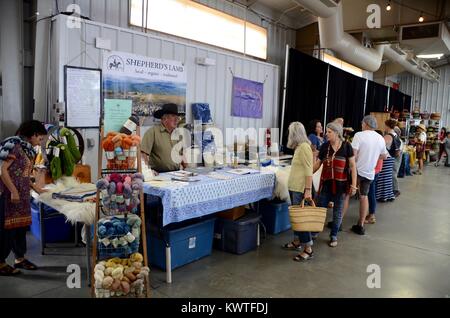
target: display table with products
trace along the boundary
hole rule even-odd
[[[182,177],[182,172],[176,173],[163,173],[152,180],[144,183],[144,193],[147,194],[146,207],[153,216],[156,209],[161,208],[159,217],[155,222],[161,237],[166,237],[168,225],[209,215],[213,213],[256,202],[263,199],[272,197],[275,184],[275,174],[270,171],[261,171],[243,168],[241,169],[222,169],[204,174]],[[172,257],[170,241],[166,240],[165,255],[166,259],[166,279],[167,283],[172,283],[171,267]],[[147,206],[153,203],[152,207]]]
[[[275,181],[275,173],[268,171],[261,171],[248,169],[250,173],[241,175],[230,173],[231,169],[223,169],[204,175],[200,174],[193,176],[186,182],[174,180],[174,175],[169,173],[163,173],[153,180],[144,183],[144,193],[161,198],[163,209],[162,226],[202,216],[258,201],[262,199],[271,197],[274,189]]]

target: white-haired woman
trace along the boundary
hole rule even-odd
[[[287,147],[295,150],[291,165],[291,169],[288,181],[288,187],[292,205],[299,205],[303,199],[307,200],[311,200],[311,194],[313,167],[313,155],[311,145],[311,143],[308,138],[303,124],[299,122],[292,122],[288,129],[289,133]],[[294,257],[294,261],[301,261],[311,259],[313,256],[313,252],[312,248],[313,242],[312,237],[310,232],[294,232],[294,240],[282,246],[286,249],[301,251],[298,255]],[[303,251],[301,250],[303,246]]]
[[[323,207],[327,207],[329,202],[333,202],[333,223],[331,229],[329,247],[337,247],[337,236],[342,220],[342,211],[344,206],[344,202],[346,194],[354,195],[357,189],[356,185],[357,179],[356,165],[352,147],[350,143],[344,141],[343,134],[343,130],[342,126],[336,123],[329,123],[326,127],[327,142],[321,148],[318,159],[314,165],[314,171],[317,171],[323,162],[323,167],[319,189],[318,206]],[[351,179],[350,181],[347,172],[350,168],[351,174]]]

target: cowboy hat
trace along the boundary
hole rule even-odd
[[[419,124],[418,127],[419,128],[423,130],[424,131],[426,131],[426,126],[423,124]]]
[[[169,104],[164,104],[161,109],[158,109],[158,110],[154,112],[154,117],[158,119],[160,119],[163,115],[168,114],[179,115],[178,108],[178,107],[176,104],[172,103],[167,103]]]

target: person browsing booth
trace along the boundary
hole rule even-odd
[[[179,120],[178,105],[171,103],[165,104],[158,110],[154,113],[154,117],[161,120],[160,124],[157,124],[148,130],[144,135],[141,142],[141,151],[146,164],[158,173],[179,170],[181,166],[180,163],[174,162],[172,156],[171,157],[173,147],[180,141],[176,140],[172,140],[172,134],[177,127],[180,119]]]

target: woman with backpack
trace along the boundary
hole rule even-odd
[[[397,125],[397,121],[393,119],[389,119],[385,121],[385,133],[384,138],[386,143],[386,147],[391,157],[394,158],[394,164],[392,172],[393,184],[393,190],[395,197],[399,196],[400,194],[397,176],[401,163],[401,157],[402,153],[400,136],[396,133],[394,129]]]

